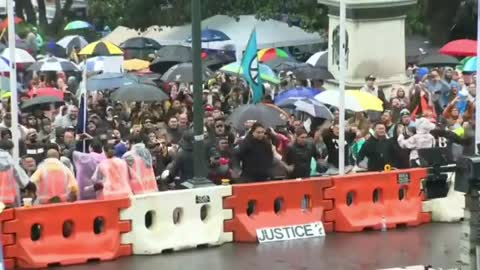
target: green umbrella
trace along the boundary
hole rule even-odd
[[[456,69],[460,71],[463,71],[465,64],[473,57],[466,57],[460,61],[459,65],[456,66]]]
[[[280,84],[280,80],[272,69],[268,66],[264,64],[259,64],[259,70],[260,76],[263,81],[266,81],[275,84]],[[242,76],[244,75],[243,70],[240,63],[239,62],[235,62],[224,66],[219,70],[225,73],[233,75]]]

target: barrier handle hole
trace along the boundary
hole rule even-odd
[[[63,224],[63,236],[64,238],[68,238],[73,234],[74,228],[74,224],[72,220],[66,220]]]
[[[31,230],[31,240],[33,241],[37,241],[41,239],[43,229],[41,225],[36,223],[32,225]]]
[[[382,190],[377,188],[373,192],[373,199],[372,197],[373,203],[378,203],[382,201]]]
[[[312,208],[311,199],[310,195],[304,195],[302,201],[302,210],[303,212],[307,212],[311,211]]]
[[[204,205],[203,204],[200,210],[200,217],[203,222],[206,222],[207,221],[209,216],[210,206],[207,204]]]
[[[173,214],[173,223],[176,225],[180,224],[182,221],[183,213],[183,209],[179,207],[178,207],[174,209]]]
[[[255,214],[256,210],[256,201],[254,200],[250,200],[250,202],[249,200],[247,204],[247,208],[246,210],[247,216],[251,217],[252,216]]]
[[[151,210],[145,214],[145,226],[148,230],[149,229],[154,225],[154,222],[156,215],[155,211]]]
[[[353,205],[353,204],[355,200],[355,193],[353,191],[349,191],[351,192],[348,192],[346,198],[346,202],[347,206],[349,206]]]
[[[93,225],[93,229],[95,234],[97,235],[103,233],[105,230],[105,219],[102,217],[96,217],[94,220]]]
[[[398,194],[400,202],[401,201],[406,200],[407,198],[407,187],[403,186],[405,187],[401,187],[399,190],[399,194]]]
[[[280,214],[282,213],[284,206],[284,202],[283,198],[276,198],[274,201],[274,210],[275,214],[279,215]]]

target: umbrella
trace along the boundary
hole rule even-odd
[[[10,70],[9,62],[8,59],[5,58],[0,56],[0,72],[9,72]]]
[[[383,111],[383,107],[380,103],[381,109],[377,106],[379,105],[376,97],[372,95],[368,96],[364,96],[361,91],[355,90],[353,91],[347,91],[345,95],[345,108],[352,111],[357,112],[367,111],[368,110]],[[324,91],[316,96],[315,97],[316,100],[322,103],[337,107],[339,106],[340,96],[340,92],[335,90],[328,90]],[[358,92],[360,96],[356,96],[357,93],[351,93],[353,92]],[[368,98],[372,98],[369,101]],[[363,94],[368,94],[367,92]],[[367,97],[367,99],[363,98]]]
[[[212,29],[204,29],[201,34],[201,38],[202,42],[214,42],[230,40],[230,38],[224,33],[218,30]],[[191,37],[187,39],[187,42],[191,43],[192,42],[192,38]]]
[[[161,101],[169,99],[169,96],[160,89],[156,87],[151,85],[141,84],[137,84],[133,85],[129,85],[121,87],[117,90],[112,93],[111,99],[115,101],[136,102],[154,102]]]
[[[18,63],[33,63],[36,61],[35,60],[26,50],[15,48],[15,61]],[[10,61],[10,48],[7,48],[2,52],[1,57],[2,57],[9,61]]]
[[[280,71],[292,71],[299,68],[308,66],[308,64],[304,63],[298,62],[294,59],[290,59],[278,58],[277,59],[263,63],[267,65],[275,71],[279,72]]]
[[[299,87],[291,89],[281,92],[275,99],[275,104],[278,105],[283,103],[288,99],[312,99],[317,95],[322,92],[321,91],[317,89],[305,87]]]
[[[79,69],[76,64],[66,59],[59,58],[53,57],[47,57],[31,65],[28,69],[28,70],[33,71],[51,71],[58,72],[62,71],[66,72],[75,71],[79,71]]]
[[[51,104],[53,104],[57,106],[65,104],[63,100],[55,96],[39,96],[41,97],[36,97],[26,101],[22,104],[21,109],[24,110],[34,110],[37,108],[41,107],[48,106]]]
[[[87,79],[87,91],[97,91],[101,90],[114,89],[126,86],[137,84],[137,81],[133,78],[125,74],[119,73],[104,73],[97,75],[93,76]]]
[[[57,44],[67,50],[69,50],[75,47],[77,47],[81,49],[87,46],[89,44],[88,43],[82,36],[76,35],[69,35],[64,37],[55,44]]]
[[[477,70],[477,57],[472,57],[468,59],[463,66],[462,72],[476,72]]]
[[[125,60],[123,64],[123,68],[128,71],[136,71],[148,69],[150,65],[150,62],[144,60],[138,59],[131,59],[129,60]]]
[[[170,68],[175,65],[181,63],[188,62],[192,62],[192,55],[191,48],[185,46],[175,45],[167,46],[163,47],[157,51],[155,60],[151,63],[150,68],[151,71],[163,74]]]
[[[443,54],[454,56],[476,56],[477,52],[477,40],[461,39],[459,40],[455,40],[450,42],[446,44],[440,49],[440,53]]]
[[[328,68],[328,51],[321,51],[323,52],[318,52],[312,55],[306,62],[308,64],[309,64],[314,67],[321,68]]]
[[[383,101],[382,101],[377,97],[369,93],[357,90],[348,90],[347,92],[346,90],[346,95],[353,97],[358,101],[365,110],[378,111],[383,111]]]
[[[208,67],[213,70],[217,70],[221,68],[223,66],[230,63],[235,62],[235,57],[228,54],[226,53],[218,52],[216,53],[208,53],[206,58],[204,60],[204,65]]]
[[[261,103],[259,104],[253,104],[243,105],[235,109],[228,118],[227,121],[229,123],[238,130],[244,130],[244,123],[250,120],[257,121],[267,127],[274,127],[286,124],[288,118],[282,110],[275,106],[269,106]]]
[[[134,37],[127,40],[120,44],[120,48],[125,49],[148,49],[157,50],[161,48],[161,45],[156,41],[150,38],[144,37]]]
[[[259,71],[261,79],[268,82],[275,84],[279,84],[280,82],[279,78],[278,77],[272,69],[268,66],[264,64],[259,64]],[[221,71],[228,74],[239,76],[243,76],[243,68],[241,67],[241,63],[237,62],[234,62],[223,67],[219,70]]]
[[[79,53],[80,55],[97,56],[108,56],[119,55],[123,55],[123,51],[118,47],[112,43],[107,41],[98,41],[90,44],[83,48]]]
[[[334,119],[334,117],[332,113],[329,108],[328,108],[323,104],[315,100],[299,100],[294,103],[297,111],[301,111],[306,113],[314,117],[319,118],[330,120]]]
[[[38,89],[29,91],[28,94],[31,97],[36,97],[47,96],[56,97],[62,100],[64,99],[64,92],[59,90],[60,89],[52,88],[40,88]]]
[[[83,21],[77,20],[69,23],[65,26],[64,30],[75,30],[82,29],[93,28],[93,27],[90,23]]]
[[[432,54],[427,56],[421,60],[418,64],[420,66],[434,66],[432,67],[441,66],[455,66],[459,64],[459,61],[454,57],[447,55],[436,54]]]
[[[0,76],[0,90],[9,91],[10,91],[10,77]],[[17,83],[17,91],[22,91],[22,84],[18,82]]]
[[[282,49],[272,48],[266,48],[268,49],[263,49],[258,52],[258,57],[259,61],[264,62],[268,62],[279,58],[288,59],[290,58],[289,54],[283,50]]]
[[[178,64],[172,67],[166,72],[165,72],[161,78],[162,81],[167,82],[180,82],[189,83],[193,82],[193,67],[192,63],[181,63],[183,64]],[[205,81],[207,80],[213,76],[213,72],[209,69],[205,67],[203,67],[202,72],[202,80]]]
[[[292,71],[298,80],[305,80],[309,79],[314,80],[325,80],[334,79],[334,76],[329,72],[327,68],[321,67],[319,68],[308,65],[307,66],[301,67]]]
[[[8,20],[7,18],[3,20],[0,24],[0,29],[3,29],[8,27]],[[15,16],[14,19],[14,24],[18,24],[24,21],[23,20],[23,19],[19,17]]]

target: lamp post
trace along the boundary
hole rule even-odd
[[[193,71],[193,98],[194,102],[193,107],[194,137],[193,135],[194,173],[194,178],[186,181],[182,185],[187,188],[194,188],[213,185],[211,181],[206,178],[207,172],[204,138],[204,123],[203,125],[204,114],[202,92],[202,81],[201,34],[201,0],[192,0],[191,3],[192,27],[192,49]]]
[[[13,158],[15,162],[19,162],[19,143],[20,137],[18,123],[18,108],[17,85],[17,72],[15,54],[15,35],[14,10],[15,0],[8,0],[7,5],[8,27],[8,46],[9,48],[10,75],[11,107],[11,124],[12,140],[14,143],[13,153]]]
[[[340,68],[339,89],[340,93],[339,108],[339,159],[339,174],[344,176],[345,172],[345,104],[346,70],[346,51],[345,53],[346,45],[346,0],[340,0],[339,23],[340,38],[339,47]]]

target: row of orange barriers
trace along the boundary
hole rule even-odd
[[[355,174],[341,177],[332,177],[236,185],[231,186],[231,195],[223,199],[223,209],[232,209],[233,215],[232,219],[218,224],[220,230],[233,233],[233,242],[257,242],[257,229],[298,225],[322,222],[326,231],[349,232],[361,231],[368,228],[379,230],[384,225],[391,228],[401,225],[414,226],[430,221],[430,215],[422,212],[421,180],[427,176],[426,169],[414,169],[406,171],[399,171],[380,173]],[[122,234],[132,231],[131,221],[121,221],[120,211],[131,208],[130,198],[112,200],[96,201],[83,201],[75,203],[56,204],[6,210],[0,214],[2,241],[6,269],[15,267],[28,268],[42,268],[54,265],[67,265],[85,263],[91,261],[113,260],[119,257],[132,255],[132,245],[122,243]]]
[[[392,228],[403,225],[408,226],[415,226],[431,221],[430,213],[422,213],[422,206],[423,195],[421,189],[421,182],[427,175],[426,169],[414,169],[410,170],[357,174],[327,178],[319,178],[297,181],[287,181],[233,186],[233,196],[224,199],[224,207],[233,209],[233,219],[225,222],[225,232],[233,232],[234,242],[257,242],[256,229],[304,224],[314,222],[323,222],[326,232],[355,232],[368,229],[379,230],[383,227]]]

